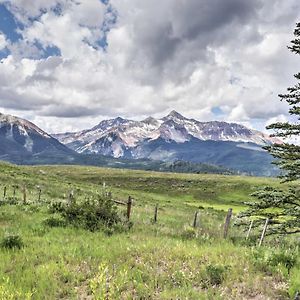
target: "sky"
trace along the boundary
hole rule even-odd
[[[265,126],[275,121],[283,121],[289,119],[287,105],[279,101],[278,94],[285,92],[287,87],[296,83],[292,75],[300,71],[300,59],[286,48],[292,38],[295,24],[300,21],[300,0],[292,0],[112,0],[0,0],[0,112],[16,115],[28,119],[50,133],[73,131],[90,128],[104,119],[120,116],[140,120],[148,116],[162,117],[173,109],[186,116],[202,121],[219,120],[241,123],[263,131]]]

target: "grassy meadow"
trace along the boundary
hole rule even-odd
[[[245,239],[245,229],[233,225],[239,212],[245,209],[244,201],[252,201],[250,194],[265,185],[280,185],[277,179],[203,174],[182,174],[71,166],[16,166],[2,163],[0,167],[0,243],[8,236],[20,236],[23,247],[10,249],[2,246],[0,250],[0,299],[262,299],[292,299],[300,286],[300,266],[299,237],[277,237],[267,236],[262,247],[256,247],[261,228],[252,232],[249,241]],[[125,231],[107,232],[103,230],[93,232],[72,226],[49,226],[44,221],[50,217],[49,204],[67,200],[72,189],[75,200],[79,202],[110,191],[113,199],[126,202],[129,195],[134,198],[131,215],[132,227]],[[223,239],[223,225],[228,207],[234,210],[227,239]],[[158,222],[153,223],[154,209],[158,203]],[[199,210],[197,227],[193,228],[194,213]],[[120,216],[126,212],[126,206],[117,206]],[[27,199],[24,205],[22,189],[26,185]],[[5,186],[6,194],[3,200]],[[39,201],[39,188],[41,192]]]

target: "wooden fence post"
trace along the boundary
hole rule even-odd
[[[196,211],[194,216],[193,227],[196,228],[197,226],[198,212],[199,211]]]
[[[7,188],[8,187],[4,186],[3,196],[3,200],[5,200],[6,196]]]
[[[157,221],[158,209],[158,204],[156,204],[154,212],[154,223],[158,222]]]
[[[251,220],[251,222],[246,236],[246,240],[248,240],[250,235],[254,220]]]
[[[23,189],[23,204],[26,204],[27,200],[26,187],[24,184]]]
[[[69,204],[73,204],[72,203],[74,200],[74,190],[70,190],[68,200],[69,200]]]
[[[262,233],[259,243],[258,247],[259,245],[259,248],[262,244],[265,237],[266,232],[269,221],[269,218],[267,218],[265,222],[265,223]]]
[[[229,226],[232,214],[232,208],[229,208],[228,211],[225,222],[224,227],[224,234],[223,236],[225,240],[228,234]]]
[[[107,196],[106,193],[106,183],[107,182],[103,181],[102,186],[102,194],[104,197]]]
[[[130,220],[131,210],[132,203],[132,199],[130,195],[128,198],[127,205],[127,219]]]
[[[16,201],[16,186],[13,186],[13,200]]]
[[[42,191],[40,187],[38,187],[39,191],[38,189],[38,201],[39,203],[41,199],[41,195]]]

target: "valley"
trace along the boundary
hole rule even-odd
[[[45,294],[50,299],[226,299],[287,299],[295,294],[299,281],[299,263],[297,254],[297,237],[290,239],[267,236],[262,247],[257,246],[262,227],[254,229],[249,240],[245,240],[247,228],[234,226],[238,213],[245,209],[244,202],[251,201],[250,193],[266,185],[276,187],[280,184],[277,179],[236,176],[163,173],[91,167],[67,166],[18,166],[2,163],[0,167],[1,195],[6,186],[5,200],[1,196],[0,217],[0,239],[10,236],[21,237],[23,245],[21,249],[1,249],[0,274],[0,299],[41,299]],[[93,232],[71,225],[63,226],[53,221],[60,215],[50,213],[49,209],[55,203],[67,203],[71,190],[76,204],[109,192],[115,200],[126,202],[129,194],[133,199],[129,229],[112,231],[102,230]],[[234,209],[227,239],[223,239],[223,225],[228,208]],[[296,258],[291,267],[287,268],[284,259]],[[120,215],[126,214],[126,207],[118,205],[117,210]],[[153,223],[154,209],[158,205],[157,223]],[[196,228],[193,227],[195,210],[199,212]],[[27,193],[26,205],[23,200],[23,189],[25,185]]]

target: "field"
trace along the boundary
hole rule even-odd
[[[0,164],[0,185],[0,242],[8,236],[17,236],[22,239],[23,247],[10,249],[5,247],[0,247],[0,299],[292,299],[300,285],[299,237],[267,237],[262,247],[256,246],[262,228],[253,231],[249,240],[245,240],[245,229],[233,225],[239,212],[245,209],[244,201],[252,201],[250,194],[265,185],[277,186],[280,182],[275,179],[235,176],[162,173],[90,167],[52,166],[19,167],[7,164]],[[74,194],[74,199],[78,202],[110,191],[114,200],[126,202],[129,195],[134,198],[131,215],[132,227],[128,230],[112,232],[103,230],[93,232],[72,226],[49,226],[44,221],[50,217],[49,205],[54,202],[67,201],[71,190]],[[227,239],[223,239],[223,225],[228,208],[233,208],[233,216]],[[192,228],[194,215],[199,209],[198,227]],[[153,222],[154,208],[158,204],[158,223]],[[23,203],[23,186],[27,186],[26,203]],[[125,214],[126,206],[118,206],[119,214]],[[3,194],[6,186],[5,200]],[[41,193],[39,202],[39,188]]]

